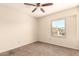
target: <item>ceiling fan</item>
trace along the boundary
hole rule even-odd
[[[44,3],[46,4],[37,3],[33,4],[29,3],[24,3],[24,5],[35,6],[35,7],[32,11],[32,13],[36,11],[39,6],[40,8],[40,9],[44,14],[45,12],[45,10],[41,7],[50,6],[54,4],[52,3]]]

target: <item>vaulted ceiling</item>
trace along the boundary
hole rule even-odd
[[[74,7],[78,5],[79,5],[79,0],[52,0],[54,1],[50,3],[54,3],[54,5],[45,7],[42,8],[46,11],[45,13],[41,12],[39,8],[33,13],[31,11],[36,7],[32,6],[26,6],[22,3],[1,3],[0,5],[4,5],[9,7],[17,9],[17,10],[27,14],[34,17],[40,17],[50,14],[60,11],[66,9]],[[51,0],[49,0],[49,1],[50,1]],[[43,3],[42,2],[42,4],[43,4]]]

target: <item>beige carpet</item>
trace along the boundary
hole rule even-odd
[[[46,43],[38,42],[37,42],[23,46],[19,48],[14,49],[10,51],[5,52],[0,54],[2,56],[78,56],[79,55],[79,51],[77,50],[66,48],[54,45]]]

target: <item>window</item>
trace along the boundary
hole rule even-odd
[[[60,36],[61,37],[65,35],[65,19],[59,19],[57,20],[53,20],[52,23],[52,35],[55,36]]]

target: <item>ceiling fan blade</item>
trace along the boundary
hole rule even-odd
[[[42,8],[39,9],[44,13],[46,11]]]
[[[35,8],[31,11],[34,12],[35,12],[37,8]]]
[[[45,3],[47,4],[42,4],[42,6],[50,6],[54,4],[52,3]]]
[[[24,5],[36,6],[36,5],[28,3],[24,3]]]

